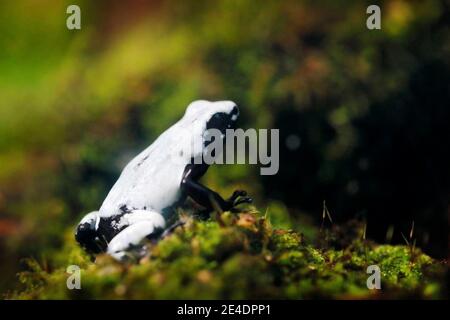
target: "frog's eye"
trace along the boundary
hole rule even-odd
[[[230,120],[232,121],[236,121],[238,119],[239,115],[239,108],[235,105],[232,109],[230,113]]]
[[[225,132],[224,130],[227,128],[230,123],[230,117],[228,114],[221,112],[217,113],[215,113],[207,122],[206,128],[209,129],[216,129],[222,131],[220,132]]]

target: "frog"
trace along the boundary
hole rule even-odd
[[[224,198],[217,192],[200,183],[199,179],[205,174],[211,164],[201,160],[212,142],[208,135],[210,130],[220,130],[220,139],[226,140],[225,130],[235,129],[240,112],[236,103],[229,100],[212,101],[204,100],[196,100],[189,104],[181,118],[156,138],[153,143],[128,162],[98,210],[86,214],[76,227],[75,238],[81,247],[93,257],[104,252],[119,261],[127,261],[133,258],[145,256],[147,247],[143,244],[147,240],[155,240],[180,225],[179,221],[170,226],[168,222],[176,219],[178,208],[189,199],[203,208],[202,212],[223,211],[233,210],[239,205],[253,201],[244,190],[235,190],[230,197]]]

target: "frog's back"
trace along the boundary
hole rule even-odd
[[[126,166],[118,180],[111,190],[100,208],[100,215],[105,216],[112,216],[126,210],[141,209],[152,209],[160,212],[176,203],[181,197],[180,185],[186,166],[191,160],[202,156],[204,145],[204,134],[207,128],[207,123],[215,113],[225,113],[230,114],[234,110],[238,111],[234,102],[230,101],[223,101],[211,102],[203,100],[199,100],[191,103],[181,119],[157,138],[155,142],[137,156]]]
[[[186,147],[191,141],[192,132],[188,132],[184,129],[183,124],[179,122],[174,125],[159,136],[155,142],[128,163],[122,172],[119,178],[107,196],[100,209],[100,213],[104,216],[110,216],[120,213],[119,211],[138,209],[151,209],[161,212],[163,209],[171,206],[181,198],[180,184],[183,176],[184,171],[191,158],[192,154],[186,153]]]

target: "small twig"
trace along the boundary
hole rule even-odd
[[[325,219],[327,216],[329,220],[332,224],[333,222],[331,215],[326,205],[326,201],[324,199],[323,201],[322,219],[322,220],[320,228],[320,232],[321,234],[325,223]]]
[[[410,248],[411,261],[412,263],[415,259],[415,255],[416,239],[414,238],[412,245]],[[415,224],[413,219],[409,237],[411,242],[414,234],[414,230]]]
[[[410,246],[410,244],[408,240],[403,233],[402,231],[401,234],[401,235],[408,246]]]
[[[366,264],[367,266],[368,262],[368,257],[367,251],[368,251],[366,238],[367,228],[367,221],[364,221],[363,233],[362,237],[363,243],[364,253]]]
[[[266,221],[267,219],[269,210],[269,206],[268,206],[265,211],[264,218]]]
[[[410,240],[412,239],[414,232],[414,226],[415,224],[413,219],[412,224],[409,236]]]
[[[323,201],[322,220],[321,225],[319,231],[319,237],[321,244],[321,245],[326,243],[327,245],[327,233],[324,232],[325,220],[326,216],[332,224],[333,222],[331,215],[326,205],[326,201],[324,199]]]
[[[412,243],[410,241],[412,240],[414,225],[414,223],[413,223],[411,231],[409,235],[410,237],[410,238],[409,242],[405,235],[401,232],[401,234],[404,240],[408,246],[410,253],[411,262],[413,262],[414,258],[414,255],[416,243],[416,239],[414,239]]]
[[[319,232],[321,235],[324,226],[325,214],[326,213],[323,213],[322,218],[321,226],[320,227]]]
[[[364,222],[363,235],[363,239],[365,242],[366,238],[367,224],[367,222]]]
[[[325,212],[330,222],[333,223],[333,221],[331,217],[331,215],[326,205],[325,200],[323,202],[323,209]]]

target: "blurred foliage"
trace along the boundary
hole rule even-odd
[[[186,224],[151,247],[151,254],[137,264],[123,265],[106,256],[98,256],[95,264],[90,263],[74,242],[70,233],[64,250],[60,253],[62,265],[47,262],[43,267],[34,260],[28,260],[28,270],[19,274],[23,289],[9,294],[6,298],[21,299],[203,299],[330,298],[339,299],[414,298],[431,299],[442,298],[445,288],[441,280],[446,267],[418,250],[402,246],[378,245],[362,239],[362,224],[352,226],[358,235],[344,249],[338,249],[328,244],[323,247],[316,247],[306,242],[304,236],[291,230],[275,228],[266,217],[252,211],[236,214],[222,213],[219,224],[216,220],[201,221],[188,218]],[[81,290],[70,290],[65,286],[68,275],[66,271],[67,263],[81,266]],[[366,285],[367,278],[366,267],[375,264],[380,267],[382,290],[369,290]],[[328,235],[322,234],[320,238],[326,241],[334,234],[331,228]]]
[[[341,223],[356,216],[368,220],[367,236],[384,242],[386,230],[394,228],[393,242],[403,242],[401,232],[407,234],[413,219],[416,226],[417,243],[433,256],[445,256],[447,251],[449,176],[448,123],[450,35],[448,2],[435,0],[406,1],[402,0],[379,1],[382,11],[382,31],[368,31],[365,25],[367,1],[205,1],[87,1],[24,0],[0,2],[0,272],[0,290],[13,287],[20,257],[34,256],[39,261],[52,260],[61,253],[77,222],[85,213],[98,208],[126,162],[181,116],[188,103],[195,99],[232,99],[241,106],[241,127],[281,128],[280,170],[277,176],[260,177],[256,167],[241,165],[212,167],[204,179],[207,185],[226,195],[238,187],[248,190],[260,208],[289,213],[279,218],[285,227],[294,220],[303,224],[313,220],[320,222],[322,203],[326,200],[334,219]],[[66,6],[79,3],[82,11],[82,30],[70,31],[65,27]],[[301,143],[299,148],[291,149],[283,142],[292,137]],[[306,292],[294,286],[294,295]],[[240,264],[238,257],[229,264]]]

